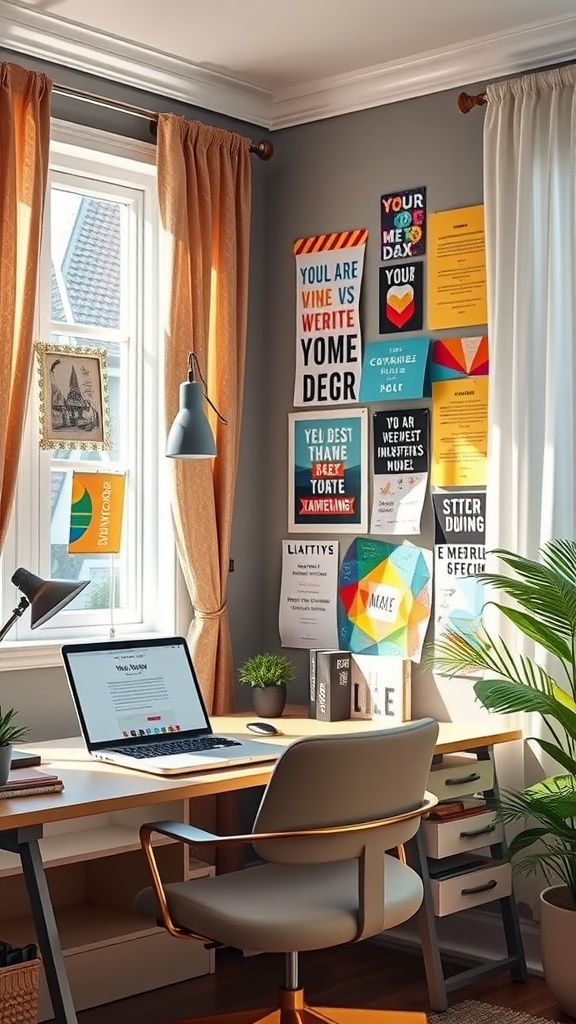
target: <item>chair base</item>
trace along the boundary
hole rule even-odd
[[[172,1024],[427,1024],[427,1015],[421,1012],[324,1007],[312,1007],[305,1004],[303,989],[291,990],[280,989],[278,1008],[247,1010],[192,1018],[175,1022]]]

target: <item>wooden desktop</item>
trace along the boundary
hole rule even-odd
[[[137,830],[144,820],[171,817],[194,821],[193,798],[266,785],[273,765],[267,764],[207,771],[184,776],[158,777],[94,761],[88,755],[80,737],[30,744],[30,748],[41,754],[43,767],[58,772],[65,784],[64,793],[0,800],[0,852],[0,883],[22,873],[55,1016],[59,1024],[76,1024],[76,1012],[62,952],[86,958],[85,974],[95,973],[89,966],[97,957],[103,970],[102,958],[110,944],[137,940],[144,944],[170,943],[169,960],[177,965],[180,945],[185,948],[189,964],[189,943],[178,943],[131,912],[131,886],[146,884]],[[477,723],[441,723],[435,760],[464,750],[484,756],[494,745],[521,739],[521,731],[481,720]],[[291,709],[276,723],[282,734],[265,740],[283,746],[304,735],[364,732],[379,726],[369,721],[319,722],[302,717],[306,709]],[[422,910],[423,948],[433,1009],[445,1009],[447,985],[442,974],[433,923],[434,910],[430,901]],[[17,899],[3,899],[0,938],[8,941],[29,940],[32,923]],[[167,870],[177,879],[211,871],[211,867],[186,860],[182,847],[172,844],[162,851]],[[509,955],[502,965],[521,974],[524,970],[516,914],[506,913],[505,924]],[[245,727],[256,716],[247,713],[213,719],[215,731],[254,737]],[[179,978],[151,975],[145,970],[147,988],[169,983]],[[211,968],[204,958],[195,974],[204,973]],[[112,988],[108,1000],[130,993]],[[51,889],[47,886],[46,870],[51,871]],[[68,906],[77,897],[80,907]],[[54,905],[59,899],[57,923]]]

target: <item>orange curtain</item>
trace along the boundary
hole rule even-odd
[[[0,412],[0,551],[4,542],[14,498],[33,352],[33,327],[42,221],[49,159],[51,81],[45,76],[8,63],[0,63]]]
[[[188,352],[195,351],[212,401],[229,423],[224,426],[205,405],[216,437],[217,455],[214,460],[173,460],[173,510],[179,559],[195,613],[188,638],[209,713],[222,714],[232,710],[234,670],[226,601],[233,505],[240,438],[246,340],[251,184],[249,141],[242,136],[168,114],[159,116],[157,147],[159,206],[167,249],[169,309],[167,313],[165,387],[167,426],[177,413],[179,384],[186,378]]]

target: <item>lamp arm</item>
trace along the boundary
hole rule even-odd
[[[189,353],[188,362],[188,378],[189,382],[193,382],[195,378],[194,375],[194,367],[204,387],[204,397],[213,410],[224,424],[227,425],[228,423],[227,419],[223,416],[208,396],[206,380],[202,374],[197,356],[193,351]]]
[[[10,617],[0,630],[0,642],[3,640],[14,624],[22,615],[29,606],[29,602],[26,597],[22,597],[18,606],[13,611]]]

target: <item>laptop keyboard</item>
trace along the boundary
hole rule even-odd
[[[141,759],[149,757],[203,752],[209,750],[240,745],[239,741],[217,736],[209,736],[184,739],[167,740],[159,743],[143,743],[128,747],[110,748],[114,752],[129,755]]]

